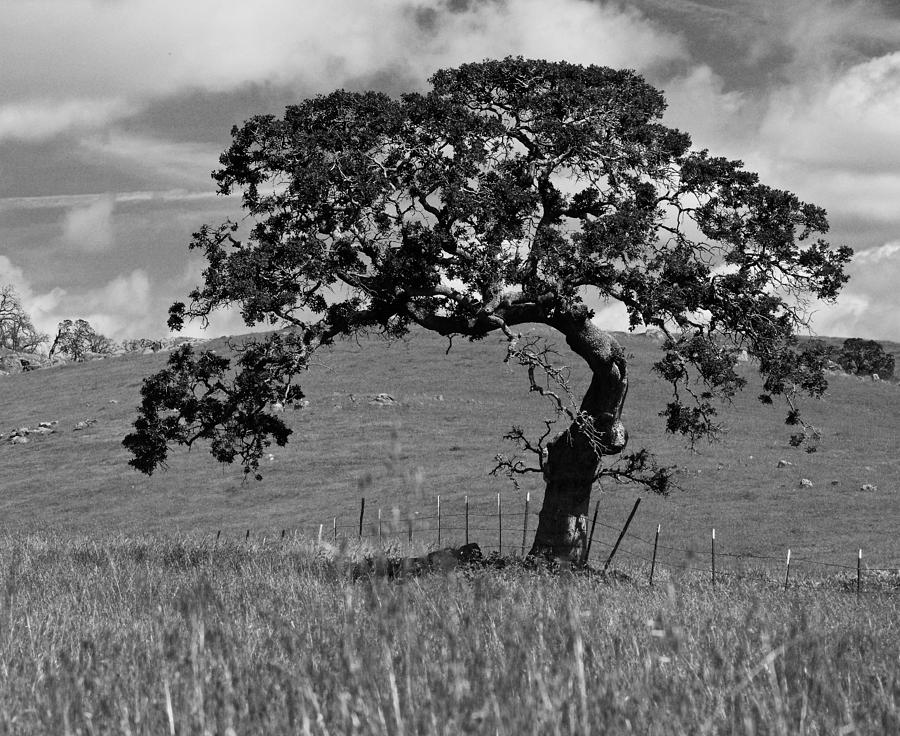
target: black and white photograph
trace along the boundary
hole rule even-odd
[[[86,736],[392,735],[888,736],[900,734],[900,338],[900,1],[881,0],[6,0],[0,29],[0,734]]]

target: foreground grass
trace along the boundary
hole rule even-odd
[[[400,582],[350,576],[347,562],[331,561],[300,540],[218,546],[160,539],[58,540],[38,535],[0,540],[0,562],[5,580],[0,625],[0,733],[246,734],[250,733],[381,734],[537,733],[747,734],[896,733],[900,730],[900,614],[897,595],[869,593],[860,601],[836,588],[782,590],[776,585],[728,583],[715,587],[687,578],[650,589],[630,583],[610,584],[595,576],[560,576],[514,568],[421,576]]]

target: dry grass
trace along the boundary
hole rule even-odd
[[[0,729],[3,733],[140,734],[192,733],[435,734],[625,734],[869,734],[898,732],[900,612],[896,595],[868,594],[861,600],[834,588],[781,590],[777,585],[726,583],[715,588],[689,576],[661,586],[607,583],[596,577],[555,575],[516,568],[423,576],[400,583],[368,578],[352,581],[341,558],[329,561],[301,539],[214,547],[188,539],[136,538],[53,538],[32,534],[0,541],[4,588],[0,624]]]

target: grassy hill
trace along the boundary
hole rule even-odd
[[[166,354],[123,357],[0,378],[0,431],[57,420],[57,432],[18,446],[0,441],[0,523],[5,530],[55,529],[63,533],[98,532],[196,534],[278,533],[283,528],[314,532],[322,522],[329,532],[333,516],[350,531],[358,520],[360,496],[365,494],[369,524],[381,507],[387,520],[395,506],[402,516],[434,514],[435,495],[441,493],[446,524],[458,526],[463,496],[469,494],[474,512],[494,513],[496,492],[502,492],[509,539],[521,543],[521,506],[526,489],[532,491],[532,512],[540,508],[541,484],[532,478],[517,493],[507,479],[488,476],[495,453],[513,450],[501,438],[513,423],[537,429],[547,408],[537,396],[528,394],[525,372],[503,363],[502,341],[456,342],[447,355],[447,341],[428,333],[416,333],[407,341],[390,344],[377,339],[343,344],[322,355],[303,382],[310,406],[287,416],[295,432],[287,448],[273,448],[261,482],[244,482],[239,467],[221,467],[202,449],[174,451],[169,469],[148,478],[132,471],[120,443],[134,417],[142,378],[163,366]],[[806,415],[825,430],[818,453],[810,454],[790,448],[782,408],[759,405],[752,366],[742,366],[751,383],[722,417],[729,429],[719,442],[690,452],[680,440],[665,436],[658,413],[667,397],[667,386],[649,373],[658,347],[644,336],[625,335],[620,340],[631,355],[631,381],[625,416],[633,447],[648,446],[667,464],[678,464],[678,489],[668,498],[645,497],[631,530],[647,540],[662,523],[661,545],[706,555],[712,526],[720,553],[768,555],[781,559],[789,545],[796,556],[853,565],[858,546],[870,566],[900,566],[900,447],[900,386],[835,375],[824,401],[806,401]],[[603,487],[595,559],[610,545],[641,488],[610,485]],[[495,544],[494,520],[472,517],[473,540]],[[559,338],[556,347],[573,362],[575,389],[582,389],[587,376]],[[396,397],[395,406],[372,405],[368,400],[382,391]],[[646,554],[646,547],[631,539],[622,554]],[[77,422],[97,419],[84,430],[72,431]],[[445,532],[443,542],[459,538],[462,532]],[[859,491],[864,483],[878,485],[875,492]],[[661,559],[681,554],[661,548]],[[799,487],[805,477],[813,487]],[[792,464],[777,468],[780,458]]]

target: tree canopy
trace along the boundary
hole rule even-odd
[[[799,349],[795,333],[806,324],[808,299],[834,300],[847,278],[843,271],[853,252],[847,247],[832,248],[822,237],[828,229],[825,211],[790,192],[769,187],[739,162],[692,149],[689,135],[661,124],[665,97],[633,71],[509,57],[436,72],[429,91],[392,98],[382,93],[337,91],[289,106],[282,117],[261,114],[232,129],[233,140],[213,175],[221,194],[241,193],[245,219],[200,228],[190,245],[207,259],[202,284],[170,310],[169,327],[180,330],[186,319],[205,319],[218,308],[237,305],[246,323],[290,329],[256,343],[232,380],[227,367],[183,348],[164,372],[148,380],[135,432],[126,439],[138,468],[148,473],[165,461],[168,444],[213,439],[213,452],[223,460],[238,456],[220,450],[222,437],[238,438],[245,469],[252,471],[269,436],[282,443],[289,431],[274,415],[260,423],[268,402],[297,400],[302,394],[293,379],[312,351],[336,338],[372,329],[398,337],[414,326],[476,340],[498,330],[515,342],[517,325],[540,322],[559,331],[598,379],[581,409],[596,433],[592,447],[596,456],[621,452],[627,440],[619,421],[627,385],[625,353],[592,319],[591,305],[614,299],[625,306],[632,326],[653,326],[667,335],[656,370],[672,384],[672,399],[661,411],[668,429],[695,438],[715,431],[716,402],[730,397],[745,383],[734,367],[741,349],[757,358],[768,402],[775,393],[789,399],[792,422],[800,422],[793,395],[824,391],[822,360]],[[250,365],[265,379],[251,391],[241,383]],[[180,425],[161,415],[163,408],[183,410]]]
[[[5,285],[0,288],[0,347],[17,352],[36,352],[42,345],[48,341],[48,336],[40,332],[34,325],[31,318],[25,309],[17,292],[11,285]]]

